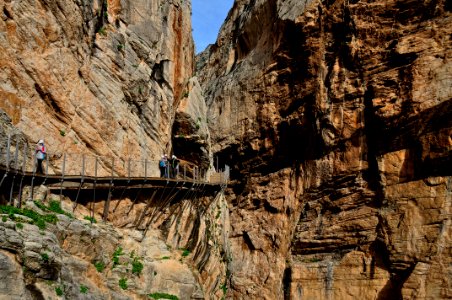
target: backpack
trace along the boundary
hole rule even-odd
[[[165,161],[164,160],[160,160],[159,163],[159,167],[165,167]]]

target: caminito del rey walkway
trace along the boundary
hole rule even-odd
[[[1,202],[21,207],[23,199],[22,191],[25,186],[30,186],[31,195],[28,196],[33,199],[33,188],[39,185],[46,185],[50,192],[59,193],[61,201],[63,194],[73,201],[73,211],[81,201],[93,203],[90,208],[93,216],[94,212],[93,205],[100,199],[105,200],[102,219],[107,220],[110,211],[110,200],[117,199],[113,213],[124,198],[129,198],[132,202],[129,213],[137,202],[146,202],[146,207],[142,213],[142,218],[153,202],[157,201],[165,207],[174,201],[197,199],[204,196],[216,196],[225,189],[229,178],[229,166],[225,166],[224,170],[203,170],[193,163],[182,161],[180,165],[178,174],[172,178],[161,178],[158,160],[148,160],[116,159],[83,154],[65,153],[47,153],[47,157],[43,164],[44,174],[37,174],[35,152],[25,141],[21,141],[18,136],[9,135],[4,143],[0,143],[0,198]]]

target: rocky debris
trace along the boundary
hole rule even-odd
[[[227,222],[228,211],[222,196],[218,195],[213,202],[208,199],[201,199],[197,206],[186,201],[170,205],[167,209],[175,213],[162,213],[145,234],[143,229],[139,230],[127,224],[123,230],[109,223],[101,223],[101,215],[96,212],[93,219],[90,211],[91,203],[79,204],[73,213],[73,202],[64,196],[60,205],[60,196],[49,193],[45,186],[35,187],[35,201],[25,201],[22,210],[12,208],[16,214],[0,214],[0,268],[7,278],[0,287],[0,296],[16,299],[35,299],[39,298],[54,299],[63,296],[69,299],[148,299],[148,294],[157,293],[164,293],[177,296],[181,299],[206,299],[213,295],[219,296],[223,293],[219,286],[226,280],[227,247],[227,233],[223,226],[229,226]],[[127,201],[119,203],[118,216],[121,216],[124,206],[129,207]],[[132,215],[139,216],[144,206],[136,205]],[[45,220],[44,226],[35,220],[36,216]],[[95,204],[99,212],[103,211],[100,204]],[[55,222],[50,218],[43,218],[52,215],[56,217]],[[111,212],[114,225],[115,214]],[[20,284],[14,284],[11,280],[16,280]],[[215,220],[215,224],[211,224],[209,220]],[[130,219],[131,224],[137,219]],[[33,215],[26,212],[35,211]]]
[[[446,1],[418,3],[407,1],[328,2],[308,1],[236,1],[215,43],[197,58],[197,74],[206,98],[213,152],[223,161],[232,162],[231,184],[226,196],[231,206],[231,249],[233,256],[229,296],[233,298],[296,299],[367,299],[410,298],[448,299],[452,293],[447,266],[451,262],[450,245],[451,108],[451,10]]]

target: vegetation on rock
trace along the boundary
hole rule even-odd
[[[96,261],[98,262],[94,262],[94,265],[97,271],[101,273],[102,273],[105,268],[105,264],[101,261]]]
[[[155,293],[149,294],[148,296],[153,299],[167,299],[174,300],[178,300],[180,299],[176,296],[171,294],[157,292]]]
[[[127,282],[127,278],[123,278],[119,279],[119,285],[121,289],[126,290],[128,287]]]
[[[8,206],[0,205],[0,213],[8,214],[10,218],[10,219],[14,220],[16,219],[15,215],[22,215],[31,219],[32,220],[28,222],[37,226],[41,229],[45,229],[46,227],[46,223],[56,224],[56,223],[58,219],[55,214],[50,214],[42,215],[32,210],[28,209],[22,209],[11,206]]]
[[[112,259],[113,265],[112,264],[112,269],[116,267],[118,264],[119,266],[119,255],[120,257],[123,253],[123,250],[121,246],[117,246],[119,247],[114,251]]]

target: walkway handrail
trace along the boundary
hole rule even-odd
[[[110,157],[104,157],[79,153],[57,153],[47,152],[46,158],[43,163],[45,166],[45,176],[53,175],[60,176],[62,182],[66,178],[72,176],[103,178],[125,177],[132,178],[143,178],[160,177],[159,159],[147,159],[133,160],[129,158],[121,159],[117,159]],[[5,177],[10,173],[23,174],[28,173],[36,175],[37,160],[34,147],[28,147],[27,142],[20,142],[18,137],[14,143],[13,135],[9,134],[6,143],[0,143],[0,166],[6,167]],[[179,168],[174,179],[179,180],[191,180],[195,181],[221,185],[225,185],[229,179],[229,166],[225,166],[225,169],[217,171],[210,169],[202,169],[197,165],[187,161],[181,161]],[[166,174],[171,173],[167,169]]]

